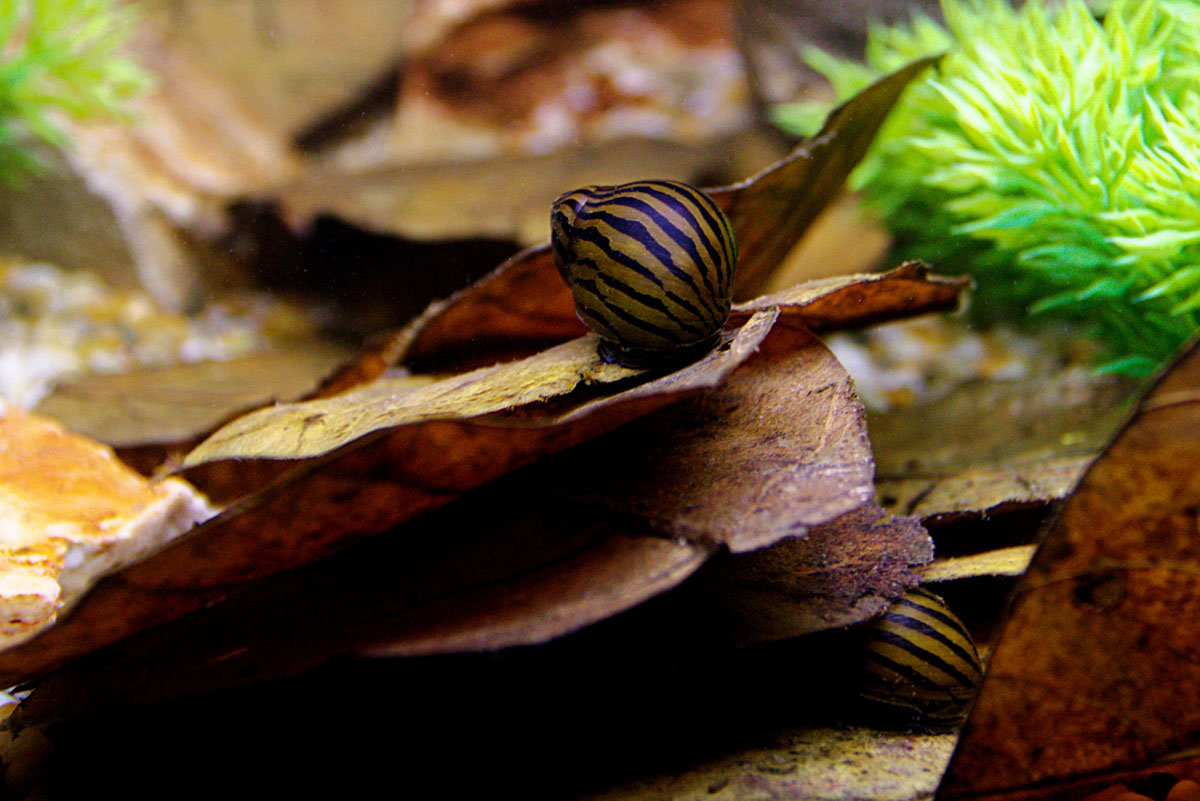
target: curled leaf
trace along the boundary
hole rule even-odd
[[[765,285],[770,273],[839,191],[904,88],[937,59],[921,59],[874,84],[833,112],[819,134],[801,144],[786,158],[736,185],[707,190],[712,198],[729,215],[739,242],[739,258],[734,288],[735,298],[751,298]],[[431,307],[391,341],[378,349],[418,369],[445,369],[449,363],[483,364],[536,350],[554,342],[582,334],[586,330],[576,317],[570,292],[557,275],[548,244],[521,252],[469,287]]]
[[[579,341],[562,346],[555,354],[479,372],[477,381],[461,376],[434,383],[421,377],[376,396],[374,385],[366,385],[359,394],[316,401],[311,414],[285,409],[279,430],[241,421],[228,437],[220,435],[190,463],[216,467],[248,485],[258,476],[262,481],[257,492],[148,559],[101,582],[67,620],[31,642],[0,655],[0,674],[19,680],[114,641],[213,602],[270,575],[304,564],[436,507],[539,456],[569,447],[698,391],[717,385],[755,350],[771,330],[777,311],[757,313],[723,346],[691,366],[609,395],[559,396],[563,403],[552,405],[536,376],[547,375],[566,393],[593,375],[627,375],[629,371],[597,363],[593,347],[585,357]],[[272,455],[302,455],[310,458],[252,458],[257,448],[273,448]],[[403,402],[408,393],[425,393],[430,407]],[[439,402],[437,415],[427,412]]]
[[[818,338],[804,329],[782,330],[763,342],[756,356],[696,403],[665,410],[571,453],[571,468],[548,464],[541,485],[587,502],[641,518],[652,528],[670,536],[725,545],[733,551],[751,551],[831,521],[867,503],[872,497],[874,468],[863,409],[848,374]]]
[[[932,559],[934,545],[920,522],[912,518],[887,518],[875,504],[867,504],[828,523],[814,527],[804,536],[784,539],[773,546],[727,559],[688,587],[698,608],[712,610],[711,619],[726,621],[730,640],[739,643],[779,640],[855,624],[881,613],[908,588],[920,583],[918,568]]]
[[[540,496],[519,473],[356,548],[293,571],[261,580],[234,597],[79,659],[45,678],[21,712],[28,723],[91,714],[117,705],[150,702],[301,673],[335,657],[357,653],[382,656],[464,653],[545,642],[625,610],[681,582],[709,558],[711,547],[662,539],[598,513],[581,516],[576,504]],[[141,668],[153,664],[150,675]]]
[[[836,198],[846,179],[861,160],[891,109],[912,80],[940,59],[935,56],[920,59],[875,82],[830,113],[821,129],[786,158],[741,183],[709,192],[730,218],[738,237],[740,255],[735,287],[735,297],[747,298],[759,291],[772,271],[823,209]]]

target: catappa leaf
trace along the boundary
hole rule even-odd
[[[895,514],[916,515],[929,522],[999,513],[1007,509],[1043,505],[1067,496],[1086,468],[1127,415],[1132,388],[1128,382],[1078,371],[1052,373],[1034,371],[1031,375],[1010,381],[978,380],[962,384],[943,396],[869,416],[878,469],[876,485],[884,507]]]
[[[582,382],[592,363],[605,372],[587,338],[561,346],[565,351],[480,372],[478,384],[462,376],[400,389],[397,397],[429,390],[444,404],[435,416],[420,404],[395,403],[395,415],[388,417],[392,395],[369,399],[341,396],[348,422],[325,425],[332,444],[318,458],[259,459],[260,472],[249,458],[260,430],[251,424],[247,435],[218,440],[222,462],[208,461],[249,482],[266,475],[260,490],[140,563],[99,583],[66,620],[31,642],[0,654],[0,674],[20,679],[217,600],[264,577],[310,562],[360,539],[446,503],[458,495],[545,454],[568,447],[719,382],[752,353],[769,332],[778,312],[761,312],[745,324],[727,344],[691,366],[610,395],[544,408],[547,392],[533,379],[546,364],[564,392]],[[302,412],[290,437],[266,429],[269,443],[313,456],[305,437],[307,419]]]
[[[981,690],[939,794],[943,798],[1003,797],[1061,783],[1151,764],[1200,745],[1200,540],[1197,536],[1200,495],[1200,347],[1193,347],[1153,386],[1134,415],[1089,470],[1048,531],[1016,591]]]
[[[141,369],[115,374],[87,374],[60,381],[36,410],[57,420],[71,430],[112,446],[126,463],[150,475],[173,454],[181,455],[196,444],[198,439],[239,414],[271,402],[290,400],[313,391],[325,375],[347,359],[345,349],[326,343],[314,342],[225,361],[214,361]]]
[[[874,464],[867,436],[865,413],[848,374],[816,336],[801,328],[765,339],[758,353],[718,387],[697,401],[659,412],[570,453],[570,467],[550,463],[536,480],[543,488],[641,520],[668,537],[721,544],[736,552],[751,551],[826,523],[864,505],[873,497]]]
[[[771,273],[812,222],[835,197],[904,88],[937,59],[919,60],[874,84],[831,113],[824,128],[782,160],[738,184],[709,190],[710,197],[729,214],[739,241],[739,257],[734,289],[735,299],[751,298],[764,287]],[[391,340],[380,343],[376,350],[387,358],[366,360],[388,363],[397,358],[416,368],[444,370],[454,366],[486,364],[528,353],[585,332],[577,317],[570,291],[557,275],[548,243],[517,254],[471,286],[434,305]]]

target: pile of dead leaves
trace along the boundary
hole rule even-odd
[[[1142,789],[1156,771],[1187,779],[1196,769],[1196,604],[1200,355],[1188,354],[1150,393],[1050,526],[1035,557],[1032,533],[1048,502],[1063,498],[1128,412],[1129,387],[1098,379],[1062,378],[1003,387],[964,386],[945,398],[869,420],[849,376],[817,334],[956,308],[968,283],[912,262],[885,273],[821,279],[762,296],[783,256],[838,192],[902,89],[930,63],[921,61],[866,89],[789,157],[742,183],[708,191],[733,221],[741,245],[734,314],[717,350],[674,372],[634,370],[602,362],[544,245],[521,253],[314,384],[332,358],[327,350],[270,353],[229,364],[81,380],[59,389],[41,408],[147,470],[186,477],[222,511],[148,557],[103,576],[51,629],[0,653],[0,678],[34,689],[10,720],[7,779],[36,732],[52,732],[78,776],[120,750],[96,741],[99,732],[152,730],[178,711],[197,728],[184,757],[157,745],[158,778],[211,752],[227,767],[329,759],[343,770],[405,751],[403,785],[427,794],[448,787],[454,760],[470,760],[507,782],[521,776],[527,793],[632,798],[920,798],[935,791],[955,737],[838,728],[839,630],[877,615],[910,586],[940,582],[989,655],[985,685],[942,786],[945,798],[1070,798],[1116,785]],[[577,779],[596,760],[627,766],[590,784]],[[1003,595],[1033,558],[997,637]],[[386,737],[347,731],[381,717],[396,721]],[[505,748],[518,723],[533,723],[540,734]],[[313,721],[347,728],[314,746]],[[794,724],[820,708],[826,728]],[[226,744],[206,752],[198,743],[211,735]],[[993,582],[956,593],[954,583]],[[372,706],[354,713],[344,698]]]
[[[755,552],[753,570],[775,572],[779,601],[790,610],[761,632],[730,630],[730,641],[783,637],[852,623],[876,613],[918,578],[911,568],[932,558],[929,540],[916,519],[887,519],[873,503],[873,464],[863,412],[847,374],[813,333],[954,307],[965,282],[929,277],[923,265],[906,265],[886,274],[827,279],[739,304],[721,347],[686,368],[662,375],[605,364],[579,319],[545,247],[525,251],[335,374],[307,398],[239,414],[194,445],[176,446],[179,472],[226,510],[153,556],[103,579],[71,613],[39,638],[0,654],[0,675],[10,684],[38,677],[112,643],[130,643],[101,653],[108,660],[137,645],[130,637],[195,612],[242,605],[247,621],[263,621],[255,605],[287,603],[298,620],[305,619],[291,583],[300,567],[321,578],[304,595],[325,610],[345,607],[332,636],[306,638],[301,657],[252,625],[209,642],[189,635],[190,648],[158,663],[155,691],[108,681],[89,700],[170,693],[195,682],[170,674],[166,663],[216,686],[245,659],[256,661],[255,678],[295,671],[345,653],[424,654],[490,650],[546,641],[615,614],[679,584],[717,551]],[[739,186],[711,191],[737,226],[741,248],[739,291],[748,295],[831,198],[907,81],[928,65],[922,62],[877,85],[832,116],[825,131],[789,158]],[[390,564],[376,580],[323,569],[322,557],[380,533],[420,551],[419,559]],[[125,393],[140,395],[138,427],[144,439],[155,431],[153,374],[125,376]],[[536,461],[502,490],[486,487],[437,518],[418,517]],[[112,440],[112,395],[99,406],[107,431],[70,418],[74,427]],[[159,410],[160,430],[179,438],[177,410],[168,393]],[[86,416],[93,407],[50,399],[45,408]],[[779,565],[759,550],[779,543]],[[32,699],[22,713],[46,715]]]

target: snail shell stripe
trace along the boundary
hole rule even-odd
[[[736,246],[732,227],[720,208],[702,191],[675,181],[642,181],[611,187],[588,187],[566,193],[554,202],[551,215],[553,252],[559,272],[571,288],[580,318],[600,335],[618,357],[636,352],[643,356],[658,351],[671,353],[715,342],[729,316],[733,272],[736,264]]]
[[[938,730],[953,729],[962,724],[982,677],[982,666],[970,633],[941,598],[928,590],[919,588],[905,593],[885,614],[865,627],[864,682],[858,693],[864,701],[907,714],[925,728]]]

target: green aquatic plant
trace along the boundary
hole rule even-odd
[[[63,117],[79,120],[123,116],[126,102],[149,84],[148,75],[123,53],[136,21],[135,8],[111,0],[0,0],[0,178],[9,180],[39,165],[28,145],[37,140],[56,146],[65,145],[65,135],[59,120]]]
[[[870,29],[865,64],[809,50],[805,60],[829,78],[839,98],[848,96],[878,76],[918,57],[945,51],[939,70],[910,87],[851,181],[896,235],[898,249],[953,271],[971,271],[978,283],[973,312],[983,318],[1064,318],[1087,325],[1108,350],[1107,371],[1143,375],[1157,368],[1200,328],[1200,3],[1195,0],[1114,1],[1102,9],[1074,0],[1051,5],[1031,0],[1018,10],[1003,0],[942,0],[944,25],[918,13],[906,24]],[[778,124],[806,134],[820,109],[809,103],[777,107]]]

